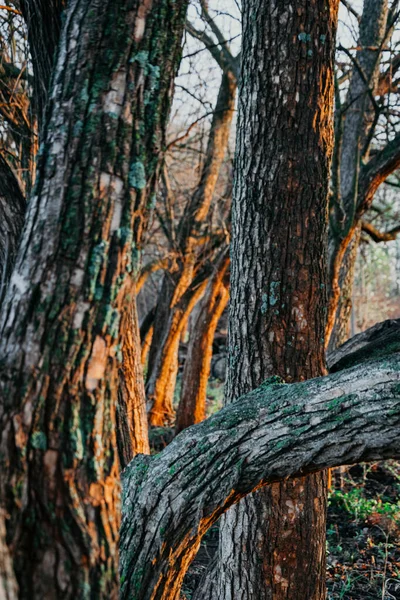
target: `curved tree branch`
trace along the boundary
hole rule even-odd
[[[188,21],[186,24],[186,29],[191,36],[203,43],[206,48],[220,67],[223,72],[231,71],[237,80],[239,76],[240,66],[240,56],[234,57],[227,46],[226,41],[216,44],[210,36],[205,31],[201,31],[196,28]]]
[[[136,457],[124,472],[123,522],[121,532],[121,599],[126,600],[134,596],[136,600],[158,599],[169,600],[178,598],[183,577],[207,529],[234,503],[261,486],[290,477],[299,477],[324,468],[358,462],[400,457],[400,354],[396,353],[377,362],[369,362],[329,376],[289,385],[266,383],[200,424],[184,430],[162,453],[154,457]]]
[[[392,241],[396,239],[398,234],[400,231],[400,225],[399,225],[387,231],[383,232],[374,227],[371,223],[362,220],[361,227],[363,232],[367,233],[372,240],[376,243]]]
[[[379,151],[361,168],[359,181],[357,214],[360,216],[368,209],[372,202],[375,193],[380,184],[392,173],[400,166],[400,134],[397,134],[386,146]]]

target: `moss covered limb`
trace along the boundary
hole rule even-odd
[[[324,377],[290,385],[280,384],[264,385],[236,401],[205,421],[184,431],[160,454],[152,458],[137,458],[125,469],[123,482],[124,492],[123,519],[121,534],[121,568],[122,598],[139,600],[177,598],[185,572],[205,532],[231,505],[260,486],[290,477],[298,477],[328,467],[400,456],[400,357],[398,353],[377,362],[371,362]]]

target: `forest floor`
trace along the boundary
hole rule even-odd
[[[400,463],[392,461],[368,465],[357,465],[343,471],[335,470],[329,502],[327,538],[327,574],[328,600],[400,600]]]

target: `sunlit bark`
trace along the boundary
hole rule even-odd
[[[150,421],[151,425],[161,425],[172,418],[172,404],[177,366],[177,355],[179,343],[176,339],[176,333],[178,326],[181,331],[185,324],[178,325],[179,315],[184,298],[190,291],[199,274],[201,266],[197,257],[202,247],[201,241],[202,229],[211,204],[219,174],[228,145],[230,129],[234,109],[237,83],[234,74],[228,68],[223,74],[210,132],[205,161],[199,184],[186,209],[178,229],[180,257],[177,261],[177,269],[172,273],[166,273],[161,288],[155,316],[153,336],[149,355],[146,391],[151,404]]]
[[[176,433],[189,426],[202,421],[206,415],[206,405],[207,385],[211,367],[212,349],[215,331],[219,320],[228,302],[229,294],[224,281],[229,264],[229,256],[226,250],[218,263],[214,274],[209,281],[204,295],[200,303],[197,317],[192,327],[186,360],[182,378],[182,388],[180,401],[176,417]]]

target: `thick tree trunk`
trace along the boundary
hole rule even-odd
[[[118,588],[119,464],[116,447],[116,402],[121,354],[123,314],[133,297],[137,259],[131,248],[148,219],[148,209],[158,176],[160,151],[165,147],[165,129],[174,78],[181,51],[181,38],[186,12],[186,1],[158,0],[150,9],[148,3],[126,0],[107,2],[71,0],[65,20],[54,75],[35,192],[31,199],[19,253],[2,308],[0,384],[1,457],[0,492],[1,509],[7,513],[7,542],[20,588],[20,599],[117,598]]]
[[[338,1],[300,2],[285,4],[248,0],[244,5],[243,24],[242,81],[239,105],[235,187],[232,214],[231,285],[228,374],[226,400],[230,402],[259,385],[270,376],[278,375],[287,381],[301,380],[324,374],[324,338],[327,282],[325,257],[327,196],[333,133],[331,121],[333,102],[333,58]],[[222,520],[220,532],[218,579],[214,598],[219,600],[294,599],[316,600],[324,597],[326,484],[326,473],[319,473],[302,480],[273,485],[236,506]]]
[[[275,481],[302,476],[323,469],[344,464],[400,457],[400,439],[398,434],[400,423],[400,357],[398,353],[376,362],[369,362],[326,377],[289,385],[264,384],[201,423],[180,433],[163,452],[153,457],[136,457],[124,472],[123,521],[121,531],[121,600],[176,600],[188,565],[196,552],[203,535],[230,506],[259,487]],[[309,598],[298,593],[296,600]],[[236,589],[233,598],[238,598]]]
[[[206,413],[206,405],[207,385],[209,377],[212,357],[212,347],[216,328],[219,320],[228,302],[229,293],[224,283],[226,272],[229,266],[229,254],[225,252],[216,268],[215,274],[211,277],[199,308],[198,316],[193,325],[190,336],[189,346],[182,378],[182,388],[180,402],[177,412],[175,429],[177,433],[188,427],[205,419]]]
[[[151,420],[152,425],[162,425],[171,419],[172,398],[174,392],[179,342],[174,342],[181,302],[184,295],[190,288],[201,266],[197,262],[197,255],[201,252],[202,244],[198,239],[202,234],[202,229],[211,204],[217,181],[229,141],[230,128],[234,110],[237,84],[235,75],[228,69],[223,74],[210,132],[205,162],[198,187],[186,210],[179,227],[179,248],[181,257],[178,261],[177,272],[165,274],[160,293],[155,317],[153,337],[149,355],[147,382],[146,389],[149,401],[152,405]],[[163,364],[168,357],[169,364]],[[184,324],[178,328],[182,331]]]

